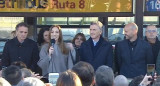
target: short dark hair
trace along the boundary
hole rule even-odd
[[[94,70],[92,66],[93,65],[88,64],[90,63],[79,61],[81,62],[79,62],[73,66],[72,70],[76,73],[78,74],[79,78],[80,78],[83,85],[84,86],[90,86],[92,82],[94,79]]]
[[[4,75],[4,78],[12,85],[17,85],[22,79],[22,75],[21,70],[16,66],[12,65],[8,67],[3,71]]]
[[[139,76],[133,78],[133,79],[129,84],[129,86],[138,86],[140,84],[144,77],[145,76],[141,75]]]
[[[23,26],[29,28],[29,27],[26,23],[22,22],[16,25],[16,30],[18,30],[18,28]]]
[[[111,68],[107,66],[103,65],[104,66],[100,66],[96,71],[95,76],[96,80],[95,78],[96,82],[96,85],[99,86],[113,86],[114,80],[114,74],[112,68]]]

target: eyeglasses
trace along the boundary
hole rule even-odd
[[[158,31],[155,30],[148,30],[146,31],[150,33],[153,32],[154,33]]]

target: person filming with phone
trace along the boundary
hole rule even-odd
[[[75,57],[75,52],[74,47],[72,50],[72,46],[64,43],[63,41],[62,32],[60,26],[51,26],[49,32],[49,37],[51,41],[52,42],[43,45],[42,47],[39,56],[40,54],[40,60],[38,62],[39,67],[42,69],[42,74],[44,77],[48,77],[48,73],[58,73],[66,71],[68,69],[72,68],[73,64],[73,60],[71,59]],[[72,58],[71,57],[72,55]]]

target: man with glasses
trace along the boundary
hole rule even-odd
[[[160,41],[159,41],[157,36],[158,34],[156,26],[152,25],[150,25],[146,27],[145,38],[145,39],[149,44],[150,42],[150,44],[152,48],[153,55],[154,59],[154,63],[156,63],[156,58],[157,60],[158,53],[160,49]]]
[[[159,42],[157,35],[158,37],[158,31],[156,27],[157,26],[151,25],[150,25],[146,27],[146,31],[145,36],[146,34],[145,40],[149,42],[152,47],[152,50],[154,58],[154,62],[156,65],[156,69],[158,76],[160,73],[160,51],[159,53],[160,47],[160,40]]]

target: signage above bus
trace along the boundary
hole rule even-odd
[[[82,12],[132,12],[132,0],[0,0],[0,12],[71,12],[75,13]]]
[[[160,11],[160,0],[146,0],[146,2],[144,3],[146,3],[145,7],[145,11]]]

